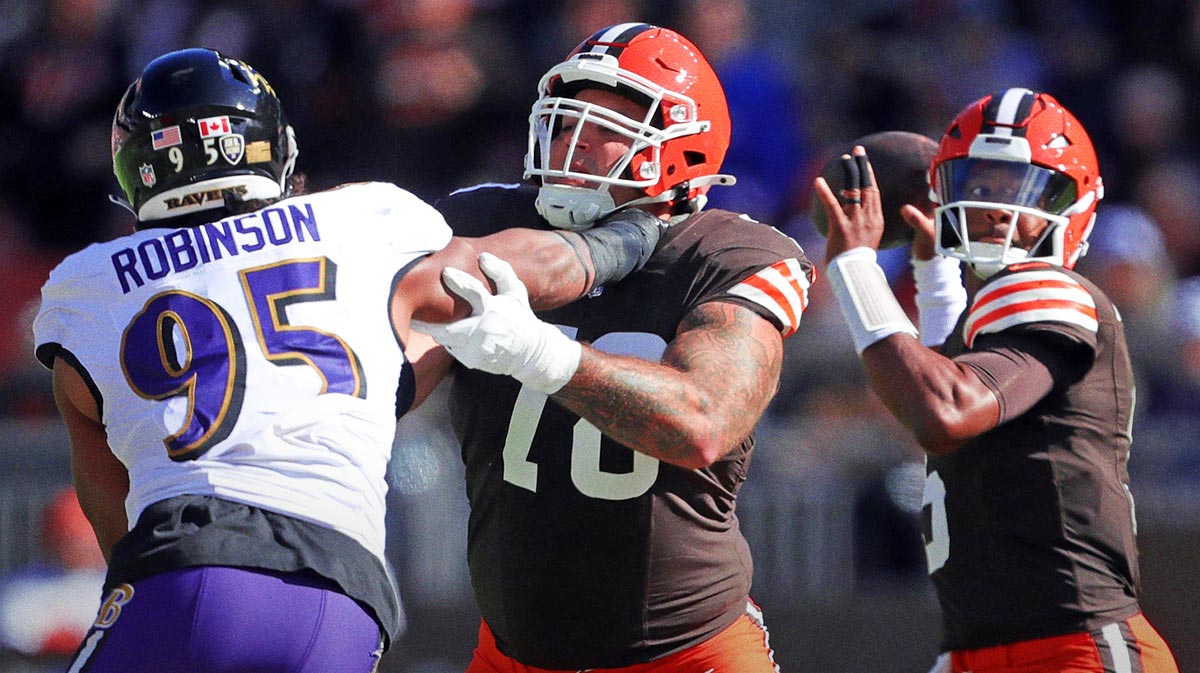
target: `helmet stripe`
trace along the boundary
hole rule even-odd
[[[984,111],[984,118],[987,123],[995,127],[989,130],[996,135],[1026,137],[1027,130],[1022,124],[1030,115],[1035,97],[1035,93],[1029,89],[1019,88],[1010,88],[1001,94],[991,97]]]
[[[596,54],[608,54],[618,58],[625,47],[633,38],[642,33],[653,28],[650,24],[640,23],[622,23],[603,29],[592,36],[586,43],[592,46],[585,52]]]

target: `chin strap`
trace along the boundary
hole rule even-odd
[[[572,231],[584,230],[590,227],[605,215],[615,210],[616,206],[606,187],[591,189],[574,186],[550,184],[541,186],[535,202],[535,209],[548,223],[557,228]]]
[[[110,202],[119,206],[136,216],[136,212],[130,203],[124,198],[109,194],[108,198]]]
[[[690,212],[699,212],[707,202],[707,195],[701,194],[693,199],[689,199],[688,195],[692,189],[713,185],[730,186],[736,184],[736,177],[732,175],[722,174],[701,176],[680,184],[655,196],[649,196],[631,200],[621,205],[621,208],[651,204],[673,202],[687,202],[691,204]]]
[[[735,185],[737,180],[735,176],[727,174],[712,174],[714,175],[700,176],[689,181],[683,184],[691,186],[689,188],[708,186],[712,185],[729,186]]]

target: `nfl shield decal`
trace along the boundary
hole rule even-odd
[[[240,134],[232,134],[223,136],[219,140],[219,146],[221,154],[228,163],[232,165],[238,164],[242,158],[245,152],[245,144],[244,137]]]
[[[153,188],[157,181],[155,172],[153,166],[148,164],[144,164],[140,166],[139,170],[142,183],[148,188]]]

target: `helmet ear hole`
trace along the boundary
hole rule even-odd
[[[708,159],[704,153],[696,151],[685,151],[683,154],[685,162],[689,167],[704,164]]]

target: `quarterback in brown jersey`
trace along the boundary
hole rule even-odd
[[[728,211],[702,210],[709,186],[734,182],[718,172],[729,142],[731,121],[718,77],[694,45],[674,31],[634,22],[602,29],[545,74],[533,109],[526,172],[534,184],[478,187],[458,192],[437,204],[452,227],[475,233],[474,226],[586,229],[606,213],[635,206],[670,223],[643,270],[559,310],[530,314],[520,287],[501,266],[484,268],[496,282],[497,293],[446,277],[477,308],[473,317],[430,331],[459,361],[451,394],[452,419],[462,444],[470,506],[468,553],[474,593],[484,621],[469,673],[591,669],[672,672],[709,670],[769,673],[777,671],[759,610],[749,597],[752,568],[748,546],[739,529],[735,503],[753,448],[753,429],[778,387],[784,339],[797,331],[814,269],[796,243],[769,226]],[[560,351],[576,353],[570,374],[550,381],[522,374],[520,364]],[[531,350],[523,345],[528,334],[556,334]]]
[[[850,188],[835,196],[823,179],[814,183],[831,221],[827,259],[829,277],[871,385],[891,412],[912,431],[928,455],[924,509],[927,562],[943,611],[944,653],[935,670],[972,673],[1109,672],[1173,673],[1178,670],[1168,647],[1140,612],[1134,509],[1127,473],[1135,386],[1119,312],[1101,290],[1072,269],[1085,250],[1103,188],[1092,143],[1077,119],[1049,95],[1015,87],[981,98],[962,111],[945,132],[928,174],[936,206],[933,221],[910,206],[904,216],[918,233],[913,251],[920,333],[901,310],[874,259],[883,221],[868,159],[860,146],[842,159]],[[960,259],[971,271],[965,288],[959,273]]]

